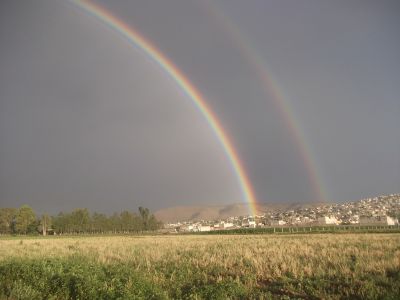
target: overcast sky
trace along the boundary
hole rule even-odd
[[[314,192],[307,165],[272,92],[267,92],[250,56],[257,56],[261,68],[274,78],[294,116],[295,124],[326,200],[331,201],[357,200],[365,197],[400,192],[400,1],[247,0],[205,1],[172,0],[112,1],[98,2],[151,41],[184,72],[205,97],[231,139],[249,176],[258,200],[262,202],[305,202],[321,200]],[[14,207],[27,203],[39,211],[53,213],[78,207],[87,207],[92,210],[110,212],[146,206],[153,210],[174,205],[235,203],[243,201],[239,186],[221,146],[204,118],[173,80],[141,50],[133,47],[119,35],[69,2],[48,0],[27,1],[1,0],[0,5],[0,206]]]

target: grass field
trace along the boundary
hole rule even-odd
[[[400,299],[400,234],[333,234],[297,235],[232,235],[138,236],[19,238],[0,239],[0,299],[139,299],[143,298],[164,299],[206,299],[247,298],[262,299]]]

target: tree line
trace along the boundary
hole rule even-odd
[[[0,208],[0,234],[41,234],[45,235],[50,234],[96,234],[119,233],[136,233],[146,231],[153,231],[162,228],[162,223],[151,214],[148,208],[140,207],[137,213],[124,210],[120,213],[115,213],[109,216],[101,213],[90,213],[88,209],[84,208],[77,208],[70,212],[61,212],[53,217],[46,214],[37,216],[32,208],[27,205],[24,205],[18,208]]]

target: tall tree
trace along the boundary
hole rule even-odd
[[[62,212],[60,212],[57,216],[53,216],[52,218],[52,222],[54,230],[57,233],[62,234],[67,232],[67,227],[65,214]]]
[[[148,228],[149,215],[150,213],[148,208],[144,208],[140,206],[139,208],[139,212],[142,219],[143,225],[143,229],[145,230],[149,229]]]
[[[133,230],[133,221],[134,217],[133,214],[128,211],[124,211],[120,213],[121,229],[123,230],[121,231],[128,232],[132,230]]]
[[[40,221],[40,225],[43,236],[46,236],[49,228],[50,228],[51,224],[51,219],[49,215],[45,214],[43,214]]]
[[[22,205],[18,210],[16,214],[15,221],[15,228],[16,232],[22,234],[26,234],[33,231],[34,226],[36,222],[36,217],[34,212],[32,208],[27,205]]]
[[[114,213],[109,219],[110,220],[110,224],[111,228],[114,233],[122,231],[121,230],[121,222],[120,215],[118,213]]]
[[[87,232],[87,230],[89,226],[90,220],[90,216],[87,208],[79,208],[74,210],[71,214],[71,220],[73,227],[74,232]]]
[[[109,224],[110,222],[106,215],[99,213],[94,212],[91,218],[91,227],[93,232],[102,233],[103,233],[110,230],[110,226]]]
[[[152,231],[162,228],[162,222],[157,220],[153,213],[151,214],[148,220],[148,226],[147,230],[151,230]]]
[[[17,210],[14,208],[0,208],[0,233],[3,234],[8,234],[12,233],[14,223],[16,212]]]

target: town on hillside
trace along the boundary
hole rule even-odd
[[[384,226],[399,225],[400,209],[400,194],[390,194],[356,201],[337,204],[330,204],[322,205],[311,208],[301,208],[283,211],[275,210],[267,211],[260,215],[234,216],[219,220],[183,221],[165,224],[164,230],[171,233],[178,232],[204,232],[218,230],[228,230],[244,228],[310,226],[366,225],[379,225]]]

